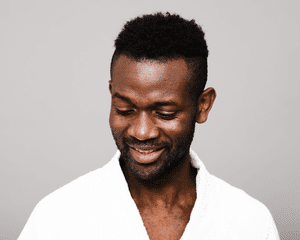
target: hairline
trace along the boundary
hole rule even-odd
[[[113,54],[111,62],[110,71],[110,77],[112,82],[112,75],[113,69],[117,60],[123,55],[129,58],[133,61],[139,62],[148,61],[155,61],[161,63],[166,63],[166,62],[171,60],[182,59],[186,62],[188,69],[192,71],[192,75],[191,75],[189,80],[188,83],[190,90],[192,91],[195,81],[197,81],[197,76],[195,76],[195,71],[194,67],[196,61],[203,61],[205,62],[207,67],[207,57],[198,56],[192,57],[187,57],[180,55],[161,56],[156,58],[149,58],[145,56],[141,57],[134,57],[133,55],[126,51],[117,51],[117,49],[116,49]],[[201,92],[194,94],[196,93],[191,93],[192,97],[193,97],[197,98],[193,100],[197,100],[203,91],[207,81],[207,75],[206,73],[206,78],[200,80],[201,84],[203,84],[203,86],[201,86]]]

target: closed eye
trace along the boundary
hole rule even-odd
[[[171,120],[175,118],[176,114],[176,112],[171,114],[165,114],[160,112],[156,112],[157,115],[161,118],[165,120]]]
[[[135,111],[133,110],[128,110],[124,111],[120,110],[117,108],[115,108],[117,113],[123,116],[127,116],[133,113]]]

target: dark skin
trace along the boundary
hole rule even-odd
[[[131,195],[137,206],[150,239],[180,239],[190,218],[190,215],[196,200],[196,177],[197,171],[190,163],[189,149],[193,138],[195,123],[204,123],[216,97],[215,89],[211,88],[206,89],[195,103],[192,99],[189,92],[190,71],[184,59],[178,58],[162,62],[151,60],[146,60],[138,62],[122,55],[116,61],[112,73],[112,79],[109,86],[112,97],[112,102],[110,118],[110,124],[115,141],[121,153],[120,164],[128,184]]]

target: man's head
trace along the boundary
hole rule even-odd
[[[160,13],[153,15],[148,15],[133,20],[127,23],[115,42],[116,49],[112,59],[110,89],[112,96],[112,101],[110,119],[110,124],[115,141],[121,153],[121,162],[129,172],[140,179],[151,180],[163,177],[180,164],[187,161],[190,145],[192,141],[196,122],[204,122],[215,98],[215,93],[213,89],[208,89],[203,92],[207,77],[207,58],[208,52],[202,29],[192,21],[187,21],[176,15],[164,15]]]
[[[145,59],[162,61],[162,62],[179,57],[183,58],[186,62],[192,75],[191,81],[189,82],[191,89],[191,96],[197,99],[204,89],[207,79],[207,65],[208,49],[202,28],[196,24],[194,20],[189,21],[182,18],[178,15],[174,15],[158,13],[154,15],[146,15],[127,22],[115,41],[115,51],[112,58],[111,65],[111,73],[112,73],[115,62],[121,54],[125,55],[137,61],[145,60]]]

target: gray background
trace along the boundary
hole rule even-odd
[[[53,0],[45,1],[38,0],[16,1],[0,0],[0,7],[0,168],[0,239],[16,239],[38,201],[56,189],[76,178],[107,163],[116,151],[108,123],[110,100],[108,89],[110,59],[113,52],[113,41],[126,21],[138,15],[160,11],[168,11],[177,13],[188,19],[194,18],[205,30],[210,53],[208,87],[213,85],[218,95],[207,123],[197,126],[193,147],[211,173],[240,188],[267,205],[273,215],[282,239],[300,239],[299,147],[300,137],[299,123],[300,59],[300,31],[299,2],[295,0],[285,1],[272,0],[260,1],[216,0],[190,1],[140,1]]]

